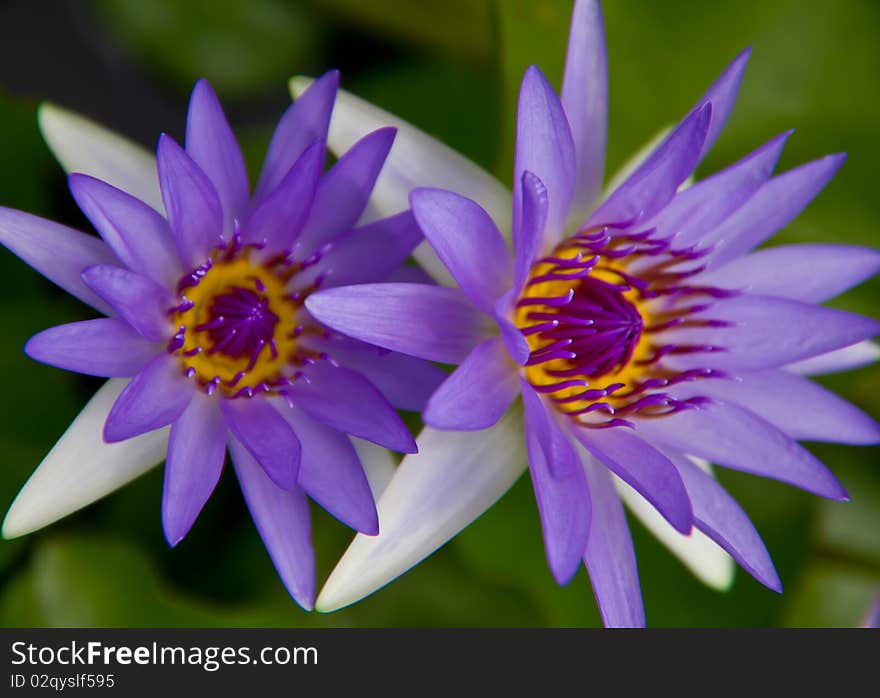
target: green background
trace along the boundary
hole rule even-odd
[[[256,173],[272,127],[284,106],[288,76],[341,67],[344,87],[412,121],[509,181],[515,96],[524,67],[537,62],[559,86],[571,4],[566,0],[333,0],[290,2],[279,0],[102,0],[72,4],[83,52],[90,48],[155,108],[155,124],[135,120],[109,87],[100,103],[77,102],[75,91],[54,92],[46,78],[0,91],[0,203],[84,227],[67,194],[63,175],[43,145],[35,126],[35,100],[50,96],[149,144],[161,130],[181,135],[187,92],[200,75],[213,81],[245,146],[252,173]],[[528,478],[523,478],[495,507],[427,561],[363,602],[331,615],[304,613],[287,597],[257,536],[231,472],[227,472],[190,535],[174,550],[167,547],[160,529],[161,469],[157,469],[106,499],[36,534],[0,544],[0,626],[593,626],[600,622],[584,570],[564,589],[554,584],[544,561],[538,518]],[[700,175],[723,167],[786,128],[797,127],[780,164],[781,170],[837,150],[849,152],[847,165],[813,205],[774,241],[832,241],[877,246],[880,228],[877,164],[880,160],[880,3],[873,0],[727,0],[708,3],[682,0],[609,0],[605,5],[611,84],[609,166],[611,172],[660,128],[680,118],[732,57],[747,44],[754,49],[737,108]],[[751,515],[773,556],[786,589],[780,597],[739,571],[732,591],[720,594],[703,587],[636,522],[632,521],[648,621],[653,626],[857,626],[880,585],[880,477],[878,449],[809,445],[833,469],[853,496],[850,504],[825,502],[777,483],[724,470],[719,477]],[[0,377],[0,511],[5,511],[23,482],[96,388],[99,382],[33,363],[20,351],[28,336],[48,326],[90,317],[89,312],[5,251],[0,254]],[[880,370],[873,367],[821,380],[870,413],[880,416]],[[319,585],[350,540],[350,532],[313,505]],[[835,300],[835,306],[878,317],[876,278]],[[49,51],[34,35],[30,51]]]

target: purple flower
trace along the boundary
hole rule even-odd
[[[406,206],[401,190],[417,187],[410,197],[414,216],[457,288],[396,283],[324,290],[309,298],[307,308],[326,325],[360,339],[429,360],[459,365],[426,405],[419,455],[406,458],[378,503],[382,534],[371,539],[358,535],[319,595],[317,607],[326,611],[354,602],[416,564],[482,513],[529,467],[551,572],[565,585],[584,562],[606,625],[643,626],[644,614],[633,547],[621,499],[706,582],[723,589],[732,582],[732,559],[769,588],[781,591],[780,581],[763,543],[744,512],[712,476],[709,462],[786,482],[826,498],[845,501],[847,494],[829,470],[795,442],[799,439],[860,444],[880,442],[879,426],[864,413],[804,377],[867,363],[878,357],[875,346],[866,342],[880,327],[874,320],[818,305],[880,269],[877,251],[837,245],[792,245],[752,251],[798,215],[832,177],[844,160],[836,154],[771,177],[788,133],[781,134],[715,176],[692,185],[689,177],[717,138],[732,108],[749,53],[740,54],[678,125],[602,195],[607,107],[606,61],[600,5],[588,0],[575,3],[561,100],[535,66],[526,71],[520,93],[511,215],[504,210],[511,198],[490,177],[398,120],[400,136],[377,186],[377,205],[385,212]],[[343,143],[383,115],[350,96],[340,94],[330,145]],[[425,266],[437,269],[427,251],[419,251]],[[513,254],[504,240],[511,230]]]
[[[307,495],[353,529],[372,536],[379,530],[375,504],[364,466],[372,464],[374,488],[389,474],[388,454],[367,442],[411,454],[416,444],[393,407],[419,410],[445,374],[429,363],[344,337],[317,323],[303,305],[314,289],[387,279],[422,238],[410,211],[357,226],[396,133],[382,128],[364,136],[324,174],[326,136],[339,76],[330,71],[285,112],[275,132],[253,195],[239,147],[213,90],[204,80],[196,85],[189,105],[185,149],[163,134],[156,158],[81,118],[47,105],[39,114],[43,132],[70,174],[70,190],[102,239],[18,211],[0,209],[0,242],[45,276],[107,316],[41,331],[27,343],[26,353],[38,361],[81,373],[110,378],[23,488],[5,518],[4,536],[20,536],[50,523],[121,486],[167,457],[161,517],[166,537],[175,546],[188,532],[221,476],[227,445],[253,518],[288,592],[306,610],[314,606],[315,574]]]

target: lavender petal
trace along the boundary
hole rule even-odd
[[[102,318],[93,320],[76,322],[50,328],[35,335],[27,342],[24,351],[32,359],[49,365],[83,374],[105,377],[130,377],[142,370],[162,349],[139,334],[126,322],[117,318]]]
[[[697,409],[689,409],[657,419],[635,419],[637,431],[644,439],[669,446],[681,452],[703,458],[715,464],[782,481],[820,496],[841,501],[849,498],[846,492],[831,472],[811,454],[770,423],[744,408],[734,404],[715,400]]]
[[[554,421],[554,416],[548,412],[531,386],[521,380],[521,387],[525,411],[525,432],[529,466],[542,525],[547,561],[558,584],[567,584],[575,574],[585,553],[590,528],[591,504],[586,477],[579,457],[570,439]]]
[[[87,286],[110,305],[115,312],[146,339],[153,342],[168,340],[172,333],[167,311],[174,303],[174,297],[164,288],[151,279],[129,270],[110,265],[96,265],[85,268],[82,277]]]
[[[645,627],[645,616],[633,543],[622,504],[613,484],[610,473],[588,453],[582,450],[582,464],[587,478],[592,504],[592,518],[584,556],[584,561],[604,624],[608,627]]]
[[[298,484],[304,491],[341,522],[357,531],[374,536],[379,530],[378,516],[368,481],[357,454],[349,438],[332,428],[328,427],[313,419],[297,408],[279,400],[273,400],[275,406],[297,435],[302,446],[302,453]]]
[[[311,540],[311,526],[308,501],[302,489],[296,486],[289,490],[280,488],[267,476],[266,472],[242,444],[232,437],[228,443],[236,473],[251,515],[276,569],[287,590],[295,601],[307,611],[313,608],[316,591],[314,551]]]
[[[515,152],[513,204],[513,230],[519,229],[522,212],[522,178],[525,171],[530,171],[542,181],[548,191],[548,211],[542,247],[549,248],[556,244],[566,232],[566,224],[574,190],[576,174],[575,148],[571,130],[561,103],[555,92],[539,69],[534,65],[527,69],[523,78],[519,95]]]
[[[295,489],[301,461],[301,446],[296,434],[267,399],[259,396],[248,399],[229,399],[221,400],[221,409],[226,425],[236,440],[245,447],[276,486],[284,490],[291,491]]]
[[[120,394],[110,411],[104,426],[104,440],[109,443],[122,441],[168,425],[177,420],[189,404],[196,390],[182,375],[179,361],[162,352],[139,372]]]
[[[577,439],[597,458],[607,467],[636,490],[678,531],[686,535],[691,531],[693,524],[693,509],[682,479],[674,465],[660,452],[625,428],[593,429],[575,427],[572,431]]]
[[[226,434],[225,425],[215,400],[197,393],[188,406],[171,427],[164,481],[162,508],[163,529],[167,540],[171,546],[175,546],[186,536],[214,489],[221,474],[226,452]]]
[[[275,190],[306,149],[314,143],[326,141],[331,113],[333,108],[339,83],[339,72],[334,70],[326,73],[310,85],[285,112],[279,122],[271,139],[258,184],[254,196],[254,205],[258,204]],[[321,158],[323,163],[323,152]]]
[[[324,361],[319,361],[303,370],[304,378],[293,382],[287,393],[294,404],[319,422],[340,431],[378,444],[399,452],[412,453],[416,451],[415,441],[404,423],[387,400],[373,384],[359,373]]]
[[[249,198],[249,186],[247,170],[241,151],[215,92],[205,78],[196,83],[192,93],[188,109],[186,133],[186,151],[208,176],[217,192],[223,212],[223,232],[225,239],[230,240],[234,231],[234,222],[243,218],[247,209]]]
[[[588,227],[618,223],[632,223],[650,218],[672,200],[681,184],[691,173],[697,164],[711,120],[712,108],[711,103],[706,103],[702,107],[691,112],[679,125],[651,154],[598,208],[587,221]]]
[[[314,196],[314,203],[297,242],[300,250],[307,255],[322,245],[354,227],[365,210],[374,186],[396,135],[395,128],[382,128],[367,135],[351,147],[321,179]]]
[[[191,269],[203,263],[212,248],[222,243],[223,213],[217,193],[209,178],[184,150],[170,137],[164,134],[160,137],[157,155],[157,162],[161,191],[169,223],[175,239],[179,256],[184,268]]]
[[[458,289],[403,283],[386,283],[334,288],[314,293],[306,300],[306,308],[320,322],[342,333],[368,343],[421,358],[446,363],[459,363],[481,341],[490,335],[494,325],[488,317],[478,311]]]
[[[423,415],[424,422],[437,429],[466,431],[485,429],[494,425],[503,415],[516,397],[519,389],[516,366],[510,358],[501,338],[492,338],[484,341],[475,348],[455,371],[442,384],[429,400]]]
[[[17,210],[0,207],[0,243],[48,279],[87,304],[106,314],[112,314],[111,307],[84,284],[80,275],[83,269],[93,264],[117,264],[118,260],[106,244],[92,236]]]

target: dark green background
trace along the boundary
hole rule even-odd
[[[95,2],[10,3],[0,8],[3,45],[0,75],[0,203],[85,227],[67,194],[63,175],[47,152],[35,127],[35,101],[47,97],[84,112],[151,146],[160,130],[181,136],[187,92],[200,75],[212,79],[244,143],[253,176],[275,120],[287,101],[286,79],[340,66],[345,87],[403,116],[509,181],[515,96],[524,67],[536,62],[559,85],[571,4],[566,0],[334,0],[290,2],[279,0],[102,0]],[[545,565],[534,497],[526,477],[487,514],[418,568],[356,606],[331,615],[305,614],[287,597],[255,532],[231,472],[227,473],[190,535],[173,551],[166,546],[160,526],[161,474],[160,468],[97,504],[25,539],[0,543],[0,625],[275,626],[596,626],[597,609],[584,571],[567,588],[556,587]],[[786,128],[797,127],[779,167],[784,169],[830,152],[847,151],[850,159],[826,191],[776,241],[829,241],[878,245],[877,164],[880,160],[880,4],[874,0],[726,0],[711,3],[681,0],[609,0],[605,4],[611,80],[610,171],[663,126],[678,119],[743,45],[755,47],[738,104],[725,133],[699,172],[712,173]],[[852,504],[828,503],[777,483],[725,471],[719,476],[752,516],[777,564],[787,592],[779,597],[739,572],[732,592],[720,594],[703,587],[635,521],[633,526],[649,624],[657,626],[725,625],[848,626],[858,624],[880,583],[880,477],[878,449],[810,445],[852,492]],[[90,313],[4,251],[0,256],[0,381],[0,510],[5,510],[22,484],[99,383],[33,363],[20,351],[28,336],[47,326],[88,317]],[[880,414],[880,369],[868,368],[822,381],[874,415]],[[350,540],[350,532],[314,506],[320,583]],[[877,279],[834,301],[836,306],[879,317]]]

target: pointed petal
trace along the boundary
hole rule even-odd
[[[668,522],[680,533],[689,534],[693,524],[693,511],[687,492],[677,469],[663,454],[625,428],[592,429],[576,428],[572,430],[580,442],[607,467],[647,499]]]
[[[712,105],[712,118],[701,151],[699,160],[703,159],[711,149],[726,124],[735,103],[746,66],[751,53],[751,48],[747,47],[736,56],[698,102],[695,109],[710,101]]]
[[[250,399],[222,399],[220,403],[222,413],[229,430],[238,442],[245,447],[256,460],[276,486],[282,489],[291,491],[295,489],[301,462],[301,446],[298,438],[289,425],[266,398],[258,396]]]
[[[600,200],[605,200],[621,186],[635,171],[641,167],[654,152],[669,136],[675,127],[674,125],[669,125],[658,131],[620,166],[603,189]]]
[[[339,562],[322,589],[315,608],[326,613],[353,603],[382,587],[435,551],[484,512],[505,493],[526,468],[522,444],[522,419],[520,410],[511,410],[497,425],[483,432],[446,432],[425,428],[418,438],[419,453],[405,458],[378,502],[380,533],[374,537],[358,535]]]
[[[340,155],[366,134],[382,127],[391,126],[397,128],[397,137],[373,190],[371,205],[381,217],[407,210],[409,193],[416,187],[434,187],[459,193],[475,200],[488,212],[505,234],[510,230],[510,191],[490,174],[452,149],[404,121],[341,89],[337,96],[330,128],[328,145],[335,154]],[[450,276],[429,245],[422,244],[416,249],[414,255],[421,265],[440,283],[452,285]],[[290,81],[291,91],[295,97],[301,94],[313,83],[310,78],[296,77]]]
[[[329,289],[311,294],[306,301],[306,309],[320,322],[338,331],[365,342],[425,359],[447,363],[459,363],[481,341],[490,335],[493,322],[475,308],[459,289],[404,283],[381,284],[369,284]]]
[[[121,318],[148,340],[158,342],[169,339],[172,334],[167,312],[174,303],[174,297],[166,290],[147,277],[113,265],[95,265],[85,269],[82,274],[84,282],[98,295],[108,303]]]
[[[386,127],[368,134],[352,146],[321,179],[314,196],[314,203],[297,242],[303,253],[310,253],[342,233],[353,228],[366,208],[374,185],[394,140],[396,129]]]
[[[132,377],[145,367],[162,349],[139,334],[126,322],[117,318],[101,318],[93,320],[76,322],[50,328],[31,337],[24,349],[25,353],[34,360],[63,369],[103,377]]]
[[[515,253],[515,266],[514,283],[515,295],[519,294],[528,276],[530,270],[541,249],[544,230],[546,226],[548,207],[548,192],[541,180],[530,172],[526,171],[522,177],[522,214],[518,221],[518,226],[513,232],[513,245]]]
[[[163,352],[144,367],[124,389],[110,411],[104,429],[104,440],[111,443],[131,438],[165,426],[175,421],[185,410],[192,398],[196,389],[183,377],[179,361]]]
[[[121,487],[157,465],[164,459],[168,440],[168,429],[162,429],[116,444],[105,443],[101,433],[109,411],[128,380],[114,379],[107,382],[95,395],[73,422],[28,480],[10,507],[3,523],[2,536],[8,539],[24,535],[44,527],[92,503]]]
[[[666,521],[648,501],[621,479],[614,477],[614,483],[618,494],[629,510],[659,542],[669,549],[696,578],[711,588],[721,591],[729,590],[734,580],[735,566],[732,558],[714,541],[696,527],[687,535],[678,532]]]
[[[83,174],[72,174],[69,178],[69,186],[72,194],[83,213],[87,216],[103,239],[128,268],[142,273],[170,289],[182,276],[182,268],[179,261],[172,232],[165,218],[145,203],[106,183]]]
[[[485,313],[492,314],[496,299],[511,286],[513,275],[513,260],[501,234],[489,215],[474,201],[454,193],[442,190],[421,188],[413,191],[410,197],[413,214],[425,236],[468,298]]]
[[[164,134],[160,137],[157,154],[158,168],[162,194],[170,226],[173,231],[180,260],[186,269],[191,269],[203,263],[212,248],[222,243],[223,222],[221,205],[214,186],[202,170],[172,138]]]
[[[199,166],[211,181],[218,195],[223,212],[223,235],[230,240],[234,229],[233,222],[245,215],[249,199],[249,188],[248,175],[241,151],[217,96],[207,80],[201,79],[196,84],[192,92],[188,109],[186,129],[186,152]]]
[[[572,14],[561,96],[561,101],[570,124],[576,155],[576,175],[572,211],[579,218],[568,222],[578,224],[584,220],[601,191],[604,175],[606,151],[608,111],[608,76],[604,26],[601,6],[599,0],[576,0]]]
[[[645,617],[634,548],[623,508],[612,482],[612,475],[581,446],[579,452],[589,488],[592,505],[592,515],[589,534],[584,555],[584,561],[604,624],[608,627],[645,627]]]
[[[346,232],[327,245],[329,249],[315,265],[313,274],[323,276],[322,288],[383,281],[388,279],[406,260],[415,248],[424,238],[410,210],[388,218],[384,218]]]
[[[710,307],[693,315],[697,318],[709,318],[728,324],[721,327],[699,327],[667,332],[659,336],[660,340],[679,344],[708,345],[723,348],[720,352],[687,354],[677,357],[669,357],[669,365],[679,367],[691,367],[695,366],[725,369],[735,371],[773,368],[828,352],[880,334],[880,323],[872,319],[835,309],[776,297],[747,294],[719,301]]]
[[[114,264],[119,262],[108,246],[95,237],[29,214],[0,206],[0,243],[47,278],[80,300],[106,314],[112,314],[111,308],[84,284],[80,275],[86,267],[96,264]]]
[[[773,590],[782,593],[781,582],[764,544],[754,526],[740,506],[711,475],[685,456],[666,449],[664,452],[676,466],[681,474],[694,505],[694,513],[697,526],[721,546],[747,571],[761,583]]]
[[[308,346],[322,352],[327,352],[330,357],[342,366],[361,374],[377,387],[395,408],[406,410],[422,410],[430,396],[448,376],[446,372],[429,362],[372,345],[341,337],[333,337],[327,340],[308,338]]]
[[[637,431],[643,438],[669,446],[679,451],[705,459],[716,464],[781,481],[829,499],[846,500],[848,496],[833,474],[813,456],[771,424],[740,406],[715,400],[697,409],[688,409],[656,420],[636,419]]]
[[[779,370],[744,373],[733,380],[712,379],[676,386],[668,391],[675,397],[682,399],[701,395],[739,404],[771,423],[793,439],[864,445],[880,443],[880,426],[868,415],[853,405],[817,384],[796,374]]]
[[[711,231],[752,197],[769,178],[781,154],[788,137],[793,132],[789,131],[779,135],[738,162],[680,192],[650,221],[645,221],[644,228],[655,228],[654,236],[659,239],[675,235],[674,246],[680,249],[699,243],[707,231]]]
[[[353,437],[349,438],[357,453],[359,460],[367,478],[374,501],[378,500],[390,483],[397,469],[396,459],[391,451],[367,441]]]
[[[254,205],[258,204],[275,190],[307,148],[316,142],[326,142],[330,117],[333,111],[339,83],[339,71],[331,70],[296,94],[294,103],[283,114],[272,137],[254,196]],[[339,156],[353,144],[349,143],[341,150],[335,150]],[[369,131],[388,124],[380,124]]]
[[[251,515],[276,569],[287,590],[295,601],[307,611],[313,608],[316,584],[314,551],[311,540],[311,526],[308,502],[303,490],[296,486],[289,490],[278,488],[247,449],[233,438],[228,443],[236,473]]]
[[[282,400],[272,399],[272,403],[296,434],[302,446],[302,453],[298,484],[305,492],[344,524],[369,536],[378,533],[378,519],[372,492],[356,451],[347,436],[307,416],[304,412]]]
[[[242,238],[245,243],[268,244],[269,251],[290,250],[309,214],[323,166],[325,154],[324,142],[316,141],[307,148],[279,184],[275,190],[263,197],[259,205],[244,225],[242,231]]]
[[[871,341],[863,341],[858,343],[785,366],[785,370],[804,375],[822,375],[856,369],[870,364],[880,359],[880,346]]]
[[[170,545],[175,546],[186,536],[214,489],[220,477],[226,453],[226,431],[224,422],[215,400],[198,392],[171,428],[163,491],[162,510],[163,527],[166,538]]]
[[[164,212],[157,174],[156,161],[154,154],[114,132],[80,115],[50,103],[42,103],[38,110],[38,121],[41,132],[49,147],[67,173],[77,172],[89,175],[105,182],[144,202],[159,212]]]
[[[525,435],[530,471],[541,520],[546,557],[554,577],[559,584],[567,584],[575,574],[585,553],[591,518],[591,504],[586,477],[580,459],[570,438],[556,423],[553,415],[548,413],[537,393],[521,378],[521,386],[525,416]]]
[[[303,370],[304,378],[295,381],[287,391],[289,398],[308,415],[333,429],[365,439],[394,450],[409,453],[415,452],[415,443],[408,429],[391,405],[373,384],[357,372],[338,366],[333,366],[327,361],[319,361]]]
[[[565,112],[555,92],[537,66],[531,66],[525,71],[519,95],[515,152],[513,207],[513,229],[522,226],[522,178],[525,171],[533,173],[546,186],[548,199],[547,218],[542,244],[542,249],[550,249],[564,236],[575,183],[576,169],[574,143]]]
[[[681,123],[621,185],[608,197],[590,217],[586,224],[591,226],[619,223],[630,223],[649,218],[672,200],[680,186],[695,168],[710,124],[712,109],[711,104],[707,103],[687,116]]]
[[[714,250],[705,262],[709,268],[716,268],[746,253],[769,238],[796,218],[830,181],[845,161],[845,154],[827,156],[788,171],[771,179],[744,205],[713,231],[706,241],[715,244]]]
[[[367,134],[380,128],[390,126],[397,129],[397,136],[373,191],[372,201],[381,215],[386,216],[405,210],[409,207],[408,198],[411,190],[418,187],[432,187],[449,190],[473,198],[494,219],[502,231],[509,230],[510,210],[510,192],[490,174],[455,151],[399,118],[341,89],[337,96],[328,137],[328,145],[335,154],[341,155]],[[296,77],[290,81],[291,93],[299,99],[312,83],[310,78]]]
[[[880,251],[866,247],[829,244],[791,244],[763,249],[733,260],[725,265],[694,278],[692,283],[746,291],[750,293],[788,298],[809,303],[823,303],[880,272]]]
[[[510,358],[501,338],[492,338],[484,341],[473,350],[452,375],[447,378],[429,400],[423,414],[424,423],[438,429],[453,430],[480,430],[492,426],[502,417],[518,394],[519,386],[517,367]]]

